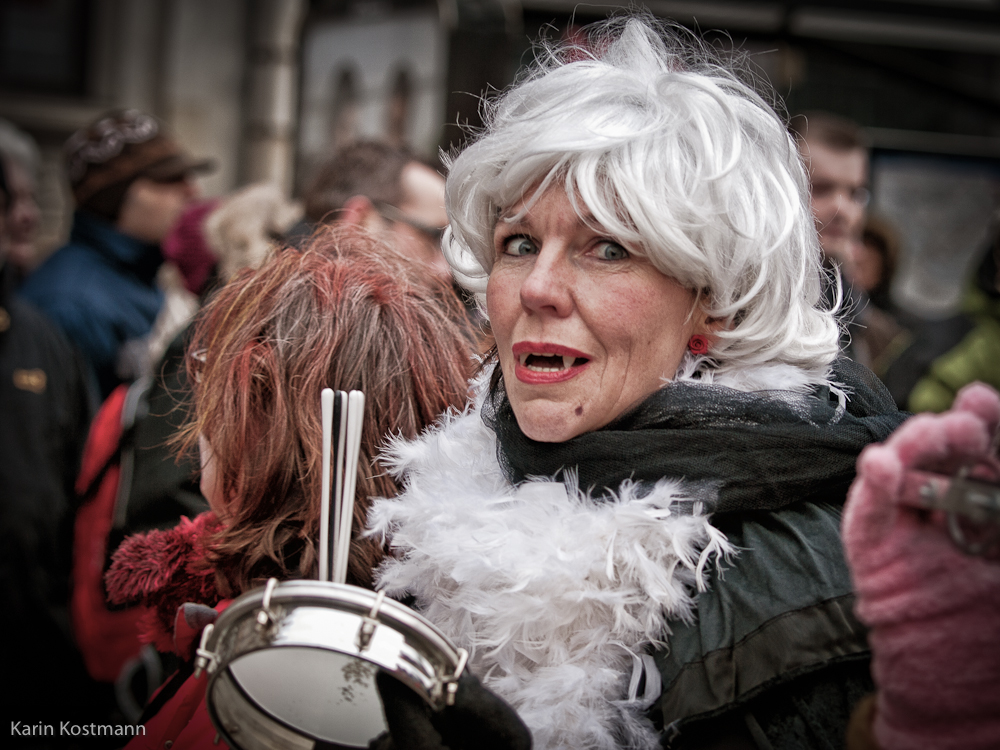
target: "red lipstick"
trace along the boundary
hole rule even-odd
[[[515,360],[515,376],[523,383],[540,385],[558,383],[571,379],[579,374],[589,365],[590,357],[584,353],[574,349],[556,344],[535,342],[518,342],[511,347]]]

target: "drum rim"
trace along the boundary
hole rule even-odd
[[[294,579],[279,582],[272,591],[271,604],[302,606],[329,604],[331,600],[330,593],[336,593],[338,603],[350,605],[350,611],[363,617],[369,614],[378,596],[377,592],[351,585],[305,579]],[[426,641],[447,659],[446,666],[454,670],[460,661],[459,650],[439,628],[414,610],[401,603],[387,597],[380,603],[378,611],[379,621],[398,626],[408,633]],[[220,615],[207,642],[208,649],[213,651],[218,648],[221,635],[228,627],[245,617],[251,616],[261,608],[265,587],[261,586],[246,592],[235,599]]]

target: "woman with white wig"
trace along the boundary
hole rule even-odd
[[[502,697],[529,728],[536,748],[759,747],[840,747],[853,702],[871,689],[865,632],[853,615],[851,585],[839,538],[840,511],[861,448],[884,438],[903,420],[888,394],[866,370],[839,358],[835,312],[822,307],[820,252],[809,207],[806,174],[781,120],[763,99],[689,37],[640,15],[592,27],[587,46],[548,49],[532,73],[490,105],[484,132],[450,164],[447,191],[451,230],[445,251],[458,279],[483,299],[496,341],[472,406],[414,442],[396,441],[385,459],[407,489],[399,498],[378,501],[369,516],[373,533],[388,539],[395,558],[381,569],[379,585],[394,596],[411,596],[417,608],[470,653],[470,668],[488,690]],[[387,709],[396,746],[408,746],[406,722]]]

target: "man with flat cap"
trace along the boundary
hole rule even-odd
[[[138,341],[149,334],[163,303],[163,293],[154,282],[163,259],[159,245],[186,205],[198,195],[193,175],[213,168],[212,161],[192,159],[154,117],[132,110],[111,112],[69,138],[65,147],[66,163],[76,209],[69,243],[50,256],[25,282],[21,294],[59,324],[88,360],[102,401],[120,383],[133,379],[137,374],[123,356],[125,343]]]

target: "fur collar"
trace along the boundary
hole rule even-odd
[[[183,516],[179,524],[172,529],[152,531],[127,538],[114,553],[111,567],[104,578],[109,602],[120,605],[139,605],[147,607],[138,624],[140,641],[151,644],[161,652],[174,652],[183,657],[188,645],[177,642],[178,610],[188,602],[214,607],[221,597],[216,587],[214,571],[206,560],[204,543],[220,523],[212,512],[197,515],[192,521]]]
[[[470,651],[470,668],[486,685],[511,703],[532,731],[536,748],[577,748],[659,747],[659,739],[644,713],[653,698],[629,700],[629,678],[648,646],[669,641],[669,619],[692,620],[696,593],[705,588],[705,567],[733,551],[677,481],[660,481],[652,493],[641,498],[626,481],[612,501],[595,504],[571,485],[535,480],[513,489],[503,478],[496,456],[496,437],[481,421],[477,404],[464,413],[446,417],[440,425],[413,442],[394,441],[383,460],[406,485],[401,497],[376,501],[370,513],[370,533],[389,539],[396,557],[381,568],[377,585],[393,596],[414,595],[419,609],[457,644]]]

